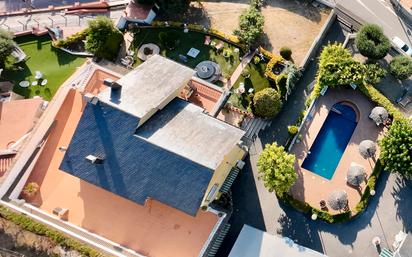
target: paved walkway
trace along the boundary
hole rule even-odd
[[[8,30],[12,32],[20,32],[24,31],[29,30],[33,27],[38,27],[43,28],[46,26],[76,27],[83,27],[87,26],[88,21],[95,18],[96,14],[92,15],[63,15],[57,11],[49,12],[33,14],[15,16],[5,17],[0,17],[0,28]],[[113,20],[117,19],[122,15],[124,10],[112,10],[106,15]],[[104,14],[97,14],[100,15]]]
[[[233,84],[237,81],[239,77],[242,73],[243,69],[249,64],[255,54],[255,52],[251,52],[246,54],[242,57],[242,60],[235,70],[232,74],[230,78],[231,79],[228,79],[224,85],[224,87],[228,90],[230,90],[232,88]]]

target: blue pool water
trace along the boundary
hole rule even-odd
[[[332,177],[349,141],[357,125],[356,118],[356,114],[353,108],[343,103],[338,103],[333,106],[315,140],[310,149],[310,151],[304,161],[302,167],[323,177],[330,180]]]

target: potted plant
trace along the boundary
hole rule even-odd
[[[23,189],[23,193],[25,197],[30,198],[34,197],[38,191],[39,189],[39,185],[35,182],[31,182],[27,184],[26,184],[24,188]]]

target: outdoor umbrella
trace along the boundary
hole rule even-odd
[[[365,179],[365,171],[363,167],[359,165],[351,165],[349,169],[348,168],[347,178],[347,182],[351,185],[355,186],[359,186]]]
[[[359,152],[364,159],[365,157],[365,159],[374,157],[376,152],[376,145],[373,141],[369,140],[363,140],[359,145]]]
[[[348,196],[346,192],[342,190],[336,190],[332,192],[328,199],[328,204],[331,208],[335,210],[339,210],[343,209],[347,206],[348,202]]]
[[[388,113],[386,109],[382,107],[378,106],[378,107],[373,108],[369,116],[375,123],[379,124],[383,123],[387,120],[388,116]]]

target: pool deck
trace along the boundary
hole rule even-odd
[[[347,89],[328,89],[327,93],[323,96],[319,97],[316,104],[312,110],[312,119],[306,122],[305,126],[301,129],[302,140],[294,145],[290,152],[296,155],[297,160],[295,167],[298,173],[298,179],[291,191],[292,195],[297,199],[304,201],[317,208],[320,208],[319,203],[322,200],[327,200],[331,192],[338,189],[346,191],[348,195],[350,209],[353,209],[360,200],[362,194],[359,190],[347,185],[346,180],[347,171],[352,162],[362,165],[364,167],[368,177],[372,172],[374,165],[374,161],[370,159],[366,160],[359,154],[358,147],[359,143],[363,140],[369,139],[375,142],[382,136],[383,128],[378,126],[368,118],[371,110],[375,105],[357,90]],[[349,102],[356,107],[355,110],[358,114],[358,123],[346,148],[331,180],[329,180],[301,167],[307,153],[314,142],[332,106],[337,103],[342,101]],[[361,190],[363,191],[366,183],[362,183]],[[330,213],[335,213],[337,212],[329,208]],[[376,155],[379,156],[379,148]]]

